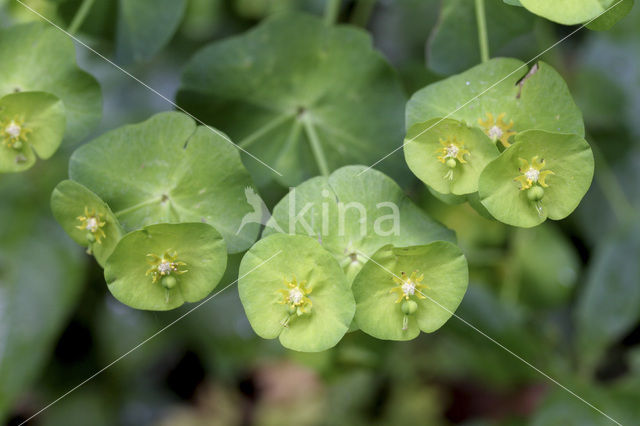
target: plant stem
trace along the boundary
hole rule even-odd
[[[355,6],[350,18],[350,22],[355,25],[362,27],[366,27],[377,0],[358,0]]]
[[[475,0],[475,6],[477,22],[478,30],[478,35],[480,51],[481,60],[483,63],[489,61],[489,46],[487,29],[486,20],[484,0]]]
[[[95,0],[83,0],[82,4],[81,4],[72,20],[67,32],[74,35],[81,26],[88,14]]]
[[[329,176],[330,172],[327,162],[320,140],[319,140],[312,123],[305,119],[304,122],[304,127],[310,143],[313,154],[317,164],[320,171],[323,176]]]
[[[337,20],[341,2],[341,0],[327,0],[324,16],[324,20],[327,25],[333,25]]]

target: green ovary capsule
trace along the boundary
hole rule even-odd
[[[544,194],[544,189],[540,186],[533,186],[527,190],[527,196],[530,201],[539,201],[543,198]]]

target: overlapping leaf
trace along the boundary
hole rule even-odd
[[[370,36],[358,29],[345,27],[328,27],[320,20],[311,16],[281,14],[268,19],[256,28],[243,35],[212,44],[196,54],[185,69],[178,98],[180,104],[203,120],[224,130],[240,145],[284,175],[278,176],[266,167],[247,157],[248,165],[259,185],[275,179],[286,185],[295,186],[313,175],[326,173],[348,164],[358,163],[371,164],[401,144],[402,134],[402,106],[404,98],[400,83],[393,70],[379,54],[372,49]],[[388,165],[390,172],[394,177],[407,176],[401,165]]]
[[[230,253],[246,250],[255,240],[259,230],[259,223],[241,224],[242,218],[253,211],[245,196],[245,189],[251,186],[250,176],[242,164],[237,150],[228,140],[204,126],[197,126],[193,120],[184,114],[176,112],[169,112],[155,115],[143,123],[125,126],[107,133],[79,148],[72,156],[70,163],[70,177],[90,189],[110,206],[126,232],[157,223],[204,222],[212,225],[223,235]]]

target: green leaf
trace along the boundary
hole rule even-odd
[[[400,340],[409,340],[417,337],[420,331],[432,332],[441,327],[452,315],[460,303],[466,291],[468,283],[468,274],[467,261],[458,247],[451,243],[443,241],[437,241],[427,245],[399,248],[388,245],[376,252],[364,266],[353,282],[352,288],[356,303],[355,321],[361,330],[379,339]],[[407,318],[406,331],[403,327],[405,316],[402,307],[406,301],[397,302],[402,291],[390,291],[400,285],[394,279],[404,279],[403,272],[413,280],[413,272],[418,277],[424,273],[424,278],[420,283],[423,287],[416,287],[415,294],[409,299],[417,303],[417,310]]]
[[[586,282],[578,300],[576,315],[579,347],[583,358],[588,364],[594,364],[603,349],[626,334],[637,322],[640,316],[640,267],[638,263],[640,256],[640,228],[636,226],[628,232],[623,232],[608,240],[598,247],[589,268]]]
[[[334,257],[328,252],[313,238],[297,235],[275,234],[258,241],[243,258],[240,266],[238,288],[241,300],[250,323],[256,333],[266,339],[278,338],[283,346],[297,351],[314,352],[326,350],[336,345],[347,331],[354,315],[355,305],[346,277]],[[284,299],[290,288],[286,283],[295,279],[299,283],[306,280],[306,288],[312,291],[307,295],[312,304],[309,311],[298,316],[296,313],[290,315],[289,306]]]
[[[430,35],[427,46],[427,63],[429,68],[441,74],[451,74],[463,71],[481,61],[478,40],[477,20],[474,2],[469,0],[449,0],[442,3],[438,24]],[[524,9],[511,7],[499,1],[485,1],[485,14],[487,23],[490,51],[494,56],[503,56],[513,51],[519,56],[527,56],[525,49],[534,43],[523,44],[523,48],[514,49],[513,45],[521,38],[529,34],[533,34],[534,26],[534,17]],[[530,57],[539,52],[531,51]]]
[[[206,122],[217,126],[226,132],[244,148],[284,175],[279,177],[263,165],[247,157],[247,164],[261,187],[274,178],[284,185],[294,186],[314,175],[327,173],[347,164],[372,164],[398,146],[402,137],[403,118],[399,112],[405,99],[400,83],[394,71],[378,52],[373,50],[370,36],[362,30],[343,26],[327,26],[318,18],[302,15],[277,14],[243,35],[209,45],[195,55],[186,67],[177,99],[179,104]],[[388,164],[388,168],[395,178],[408,176],[402,165]]]
[[[461,73],[425,87],[414,94],[406,105],[407,129],[415,124],[439,117],[449,117],[486,130],[479,121],[486,123],[490,113],[495,121],[499,115],[504,114],[503,119],[507,125],[513,122],[513,126],[510,131],[520,132],[531,129],[545,130],[550,132],[573,133],[584,136],[584,126],[581,113],[575,104],[567,87],[560,75],[547,64],[540,62],[528,72],[524,63],[516,59],[496,58]]]
[[[619,4],[615,4],[612,8],[588,24],[587,28],[598,31],[603,31],[611,29],[615,24],[626,16],[631,10],[634,4],[634,0],[620,0]],[[618,0],[615,1],[618,3]]]
[[[59,183],[54,190],[51,197],[51,206],[53,215],[70,237],[77,243],[85,247],[90,247],[92,253],[100,265],[104,266],[106,260],[113,251],[116,245],[122,236],[122,231],[118,221],[107,204],[94,193],[79,183],[70,180],[66,180]],[[87,222],[78,218],[94,216],[105,225],[98,228],[97,234],[105,233],[102,237],[97,240],[95,234],[86,228]],[[91,234],[95,242],[90,242],[86,237]]]
[[[76,141],[86,136],[98,123],[101,117],[102,101],[100,88],[97,82],[92,76],[78,68],[75,61],[76,54],[72,40],[58,29],[43,23],[31,23],[11,27],[0,30],[0,91],[0,95],[17,92],[39,91],[51,93],[63,101],[66,118],[66,127],[65,138]]]
[[[534,14],[538,15],[555,22],[566,25],[573,25],[583,23],[599,16],[611,7],[617,0],[565,0],[561,1],[553,0],[520,0],[521,5]]]
[[[500,221],[513,226],[530,227],[540,224],[548,217],[555,220],[563,219],[571,213],[578,205],[590,186],[594,170],[594,158],[588,143],[577,135],[551,133],[535,130],[531,130],[517,135],[514,144],[486,166],[480,177],[479,186],[480,200],[492,216]],[[521,190],[521,184],[513,179],[523,175],[524,171],[520,172],[520,158],[530,163],[535,156],[546,163],[542,170],[549,170],[554,173],[546,176],[546,186],[542,199],[537,203],[529,199],[531,189]]]
[[[176,308],[186,302],[196,302],[207,296],[217,285],[224,273],[227,259],[225,244],[220,234],[212,226],[202,223],[181,223],[152,225],[125,235],[116,246],[112,254],[107,260],[104,273],[108,287],[114,297],[123,303],[137,309],[154,310],[168,310]],[[169,262],[184,262],[177,272],[173,272],[155,282],[151,271],[153,259],[152,254]],[[174,283],[166,282],[166,278],[176,278]]]
[[[479,176],[487,163],[498,156],[499,152],[495,145],[483,131],[476,127],[469,127],[455,120],[435,118],[425,122],[416,124],[410,128],[405,139],[404,148],[405,159],[413,173],[425,183],[441,194],[463,195],[477,192],[478,180]],[[456,150],[458,156],[447,157],[449,147]],[[447,167],[446,161],[453,161],[454,168]]]
[[[5,95],[0,100],[0,173],[22,171],[31,167],[35,162],[34,150],[41,159],[50,158],[58,148],[62,141],[65,129],[65,116],[63,104],[58,98],[50,94],[42,92],[23,92]],[[13,130],[18,135],[10,135]],[[17,148],[16,143],[20,143],[21,147]]]
[[[18,235],[0,238],[0,424],[4,419],[15,400],[38,376],[44,366],[62,329],[82,290],[85,267],[81,254],[52,222],[41,217],[28,217],[33,213],[32,209],[16,209],[14,204],[12,209],[0,210],[4,223],[21,229]],[[2,190],[3,200],[8,191]]]
[[[251,223],[241,227],[241,221],[245,214],[253,212],[244,192],[252,183],[236,149],[228,139],[203,126],[199,126],[187,115],[176,112],[159,113],[139,124],[129,125],[113,130],[84,145],[74,152],[70,161],[70,177],[93,191],[109,205],[127,232],[155,223],[204,222],[212,225],[223,235],[230,253],[246,250],[256,240],[259,230],[259,223]]]
[[[361,166],[346,166],[335,171],[328,177],[315,177],[296,187],[275,206],[272,218],[263,232],[264,236],[279,232],[312,236],[320,240],[323,247],[334,255],[347,274],[350,283],[366,260],[358,252],[371,256],[384,245],[407,246],[424,244],[437,240],[455,240],[454,233],[432,219],[413,203],[396,183],[381,172]]]
[[[179,26],[186,7],[186,0],[119,0],[116,39],[116,55],[119,61],[125,63],[148,60],[160,51],[169,41]]]

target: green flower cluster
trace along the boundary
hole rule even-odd
[[[558,220],[567,216],[576,208],[590,186],[594,169],[593,153],[584,138],[584,126],[581,115],[561,77],[545,63],[538,63],[527,72],[522,62],[512,59],[498,58],[429,86],[417,91],[407,104],[407,133],[404,145],[405,158],[411,170],[443,201],[457,203],[467,200],[481,213],[513,226],[526,227],[536,226],[548,218]]]

